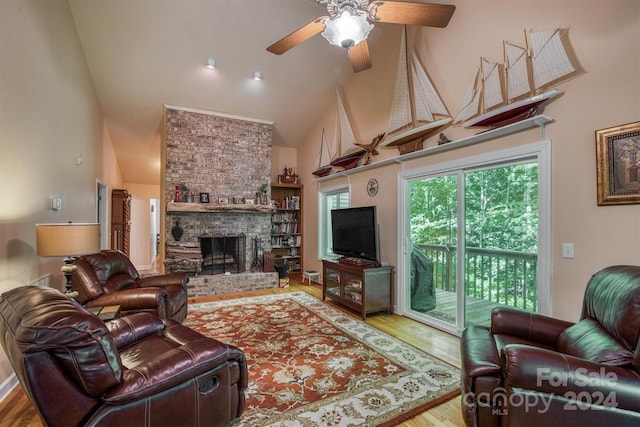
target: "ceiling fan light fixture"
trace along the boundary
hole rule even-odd
[[[321,35],[332,44],[340,47],[349,48],[359,43],[366,38],[373,27],[367,20],[367,13],[359,11],[354,14],[345,9],[339,16],[325,20],[325,28]]]
[[[205,65],[207,68],[211,69],[215,69],[216,65],[215,60],[212,58],[207,58]]]
[[[262,80],[263,76],[262,72],[258,71],[254,71],[253,74],[253,80],[259,81]]]

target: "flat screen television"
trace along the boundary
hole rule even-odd
[[[378,233],[376,210],[376,206],[368,206],[364,207],[360,207],[341,209],[336,209],[331,211],[332,238],[333,250],[335,254],[372,261],[379,266],[379,256]]]

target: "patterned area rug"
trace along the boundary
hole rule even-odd
[[[459,370],[391,336],[347,315],[304,292],[294,292],[189,305],[189,316],[184,324],[214,338],[241,348],[248,359],[249,381],[245,411],[236,426],[367,426],[394,425],[459,394]]]

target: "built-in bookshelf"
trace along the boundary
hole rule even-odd
[[[275,201],[275,210],[272,214],[271,229],[271,245],[275,263],[283,263],[288,265],[289,271],[299,272],[303,271],[302,261],[303,259],[303,223],[302,194],[303,186],[299,184],[279,184],[273,183],[271,186],[271,199]]]

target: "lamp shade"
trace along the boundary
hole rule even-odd
[[[344,11],[337,17],[325,21],[325,28],[321,35],[332,44],[340,47],[349,48],[359,43],[366,38],[373,27],[367,20],[367,14],[358,12],[353,15],[348,11]]]
[[[100,228],[99,224],[84,223],[57,223],[55,224],[36,224],[36,233],[37,255],[44,257],[69,257],[100,252]]]

